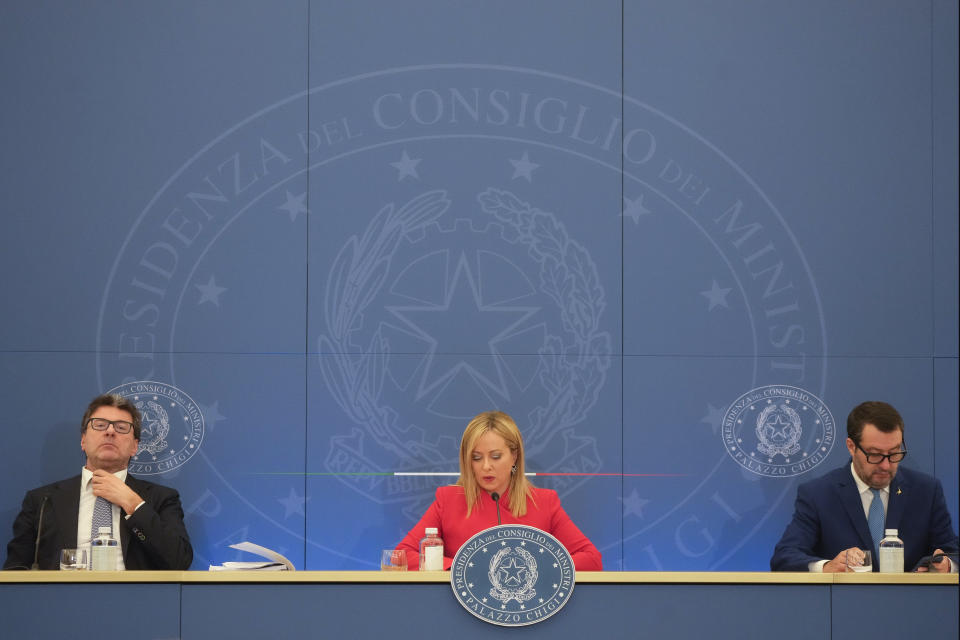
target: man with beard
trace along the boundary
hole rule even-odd
[[[904,568],[908,572],[927,554],[957,553],[959,540],[953,530],[941,483],[932,476],[898,466],[906,455],[903,419],[894,407],[884,402],[865,402],[855,407],[848,417],[846,443],[852,462],[821,477],[799,486],[793,518],[776,547],[769,566],[776,571],[846,572],[849,551],[854,563],[863,557],[862,549],[872,550],[875,558],[884,529],[896,529],[904,544]],[[946,556],[929,566],[929,570],[940,572],[957,571],[957,563]],[[878,570],[878,562],[873,562],[874,571]]]

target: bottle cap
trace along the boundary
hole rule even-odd
[[[434,527],[428,527],[426,528],[425,529],[425,533],[429,535],[430,534],[437,534],[438,532],[438,528]]]
[[[898,534],[898,529],[885,529],[885,536],[891,536],[896,537]]]
[[[104,527],[98,527],[98,531],[100,535],[108,535],[108,537],[111,533],[111,527],[102,526]]]

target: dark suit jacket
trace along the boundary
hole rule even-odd
[[[857,547],[871,550],[874,546],[857,486],[849,464],[799,486],[793,518],[776,546],[770,565],[773,571],[807,571],[809,563],[824,559],[831,560],[846,548]],[[958,539],[952,528],[941,484],[933,477],[901,466],[891,484],[885,527],[898,529],[898,534],[904,543],[904,569],[909,572],[922,557],[939,548],[951,553],[958,550]],[[879,569],[875,560],[874,571]]]
[[[193,552],[183,521],[184,516],[178,493],[172,489],[128,475],[125,483],[146,502],[128,520],[121,509],[120,528],[120,539],[125,567],[130,570],[187,570],[192,562]],[[81,480],[80,475],[27,492],[13,527],[14,535],[7,548],[8,553],[3,569],[29,569],[33,562],[40,508],[46,495],[38,558],[39,569],[59,569],[59,553],[62,548],[76,548]]]

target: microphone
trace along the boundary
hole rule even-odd
[[[491,493],[491,497],[495,503],[497,509],[497,513],[498,525],[502,524],[501,523],[501,518],[499,506],[499,501],[500,495],[495,492]]]
[[[42,530],[43,518],[46,504],[49,498],[49,495],[44,495],[41,503],[38,524],[38,528],[35,543],[35,551],[34,560],[30,570],[38,570],[39,566],[38,562],[40,538],[41,538]]]

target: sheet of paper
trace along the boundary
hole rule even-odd
[[[254,562],[225,562],[221,565],[209,565],[209,571],[228,571],[247,570],[276,571],[285,570],[288,568],[281,563],[253,561]]]
[[[249,570],[276,571],[295,571],[293,564],[284,556],[272,550],[248,541],[230,545],[231,548],[255,554],[267,560],[258,561],[231,561],[225,562],[220,565],[209,565],[209,571],[226,571]]]
[[[290,571],[294,571],[295,567],[286,557],[272,550],[248,541],[238,543],[229,545],[231,548],[256,554],[273,562],[277,562],[282,564]]]

